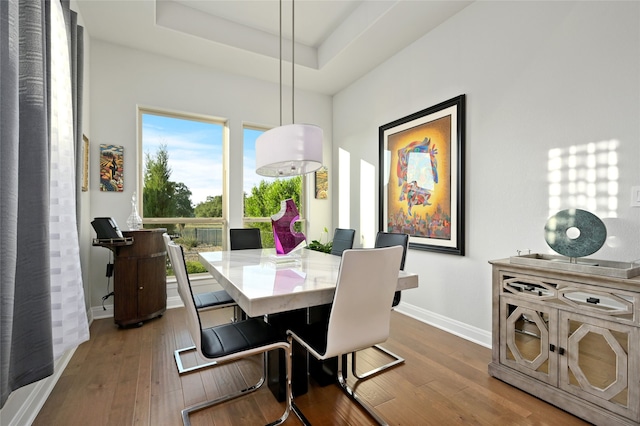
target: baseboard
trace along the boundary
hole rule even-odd
[[[462,338],[488,348],[492,347],[492,337],[491,332],[486,331],[444,316],[406,303],[402,302],[394,309],[398,312],[430,325],[438,328]]]
[[[492,342],[491,332],[470,325],[415,306],[402,301],[398,306],[393,308],[398,312],[435,327],[485,347],[491,348]],[[167,308],[170,309],[184,306],[177,292],[177,284],[173,280],[168,280],[167,285]],[[104,318],[113,317],[113,305],[105,305],[105,310],[101,307],[92,307],[93,318],[97,319]],[[209,285],[211,281],[195,279],[192,284],[194,289],[201,285]]]

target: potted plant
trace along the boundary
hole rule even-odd
[[[322,244],[323,237],[321,236],[320,240],[313,240],[305,247],[309,249],[326,253],[330,253],[332,249],[332,240]],[[323,231],[323,235],[325,235],[328,240],[328,231],[326,226]]]

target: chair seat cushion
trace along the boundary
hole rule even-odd
[[[225,305],[229,304],[234,303],[233,298],[224,290],[218,290],[220,291],[209,292],[205,293],[195,294],[193,296],[195,303],[197,309],[212,307],[219,305]]]
[[[202,351],[203,355],[209,358],[215,358],[232,354],[246,350],[279,342],[287,341],[284,333],[280,333],[273,327],[261,319],[253,318],[247,320],[216,326],[202,330]]]

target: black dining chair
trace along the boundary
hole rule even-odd
[[[196,309],[201,312],[210,310],[234,307],[234,317],[231,321],[235,321],[237,316],[235,312],[237,304],[229,294],[224,290],[218,290],[216,291],[198,293],[194,293],[193,296]],[[190,367],[185,367],[182,361],[182,355],[188,352],[192,352],[196,350],[196,346],[192,345],[187,347],[181,348],[174,351],[174,357],[179,374],[183,374],[210,366],[215,365],[215,361],[197,365]],[[169,245],[172,241],[170,236],[164,232],[163,237],[167,251],[168,252]],[[169,258],[175,273],[176,268],[173,264],[171,257]]]
[[[331,254],[341,256],[344,250],[352,248],[355,236],[355,230],[351,229],[335,228],[332,244]]]
[[[337,380],[343,391],[366,410],[379,424],[387,424],[380,416],[355,393],[356,384],[353,388],[348,386],[343,356],[385,341],[389,337],[391,311],[390,306],[397,283],[399,268],[402,256],[402,248],[397,246],[374,249],[348,249],[343,252],[340,270],[338,276],[334,296],[329,315],[328,325],[321,322],[309,324],[292,324],[287,332],[291,345],[295,339],[314,357],[321,360],[337,357]],[[298,417],[305,417],[297,411]],[[299,410],[292,404],[294,410]]]
[[[381,231],[377,233],[374,247],[378,248],[396,246],[401,246],[403,249],[400,266],[400,270],[404,270],[404,267],[409,238],[408,234],[398,233],[390,233]],[[352,369],[354,376],[360,379],[364,379],[388,369],[404,362],[405,359],[383,347],[379,345],[373,345],[372,348],[384,353],[389,356],[393,360],[385,364],[364,373],[357,374],[356,367],[357,354],[353,352],[352,359]],[[395,291],[390,310],[399,304],[401,297],[401,291]],[[397,275],[392,282],[397,283]]]
[[[230,250],[258,249],[262,248],[260,229],[256,228],[232,228],[229,230],[230,236]]]
[[[291,356],[290,345],[285,334],[277,330],[261,318],[254,318],[215,326],[207,328],[203,328],[187,272],[182,247],[171,241],[167,247],[168,253],[175,272],[178,285],[178,292],[186,308],[187,327],[198,351],[204,357],[215,361],[215,365],[231,362],[259,354],[263,354],[263,374],[259,381],[255,384],[239,391],[185,408],[181,412],[184,426],[190,426],[189,414],[250,393],[259,389],[266,379],[266,365],[265,358],[267,352],[278,349],[283,350],[285,354],[286,382],[286,400],[285,411],[281,417],[269,425],[278,425],[285,421],[292,410],[293,398],[291,387]]]

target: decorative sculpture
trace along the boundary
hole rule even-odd
[[[547,243],[553,250],[562,255],[572,258],[584,257],[594,253],[602,247],[606,240],[606,228],[603,222],[595,215],[587,211],[579,209],[568,209],[560,211],[550,218],[545,226],[545,239]],[[573,230],[575,235],[568,234]]]
[[[306,241],[306,237],[303,233],[293,231],[294,222],[299,218],[299,213],[294,201],[291,199],[281,200],[281,210],[277,213],[271,216],[275,247],[278,254],[286,254],[290,252],[299,245],[302,241]]]

